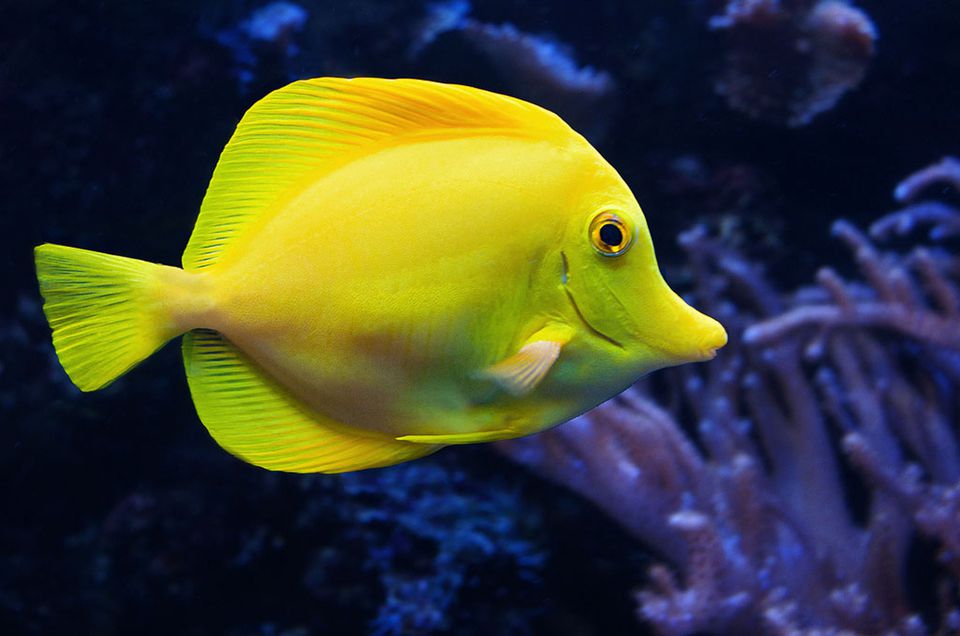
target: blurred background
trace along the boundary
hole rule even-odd
[[[960,404],[960,162],[960,50],[960,12],[951,0],[906,3],[889,0],[597,0],[591,3],[447,0],[71,2],[5,0],[0,28],[0,252],[4,296],[0,312],[0,634],[559,634],[960,633]],[[169,346],[105,391],[81,396],[62,372],[51,347],[33,272],[32,246],[49,241],[177,265],[220,151],[245,110],[265,93],[296,78],[327,76],[417,77],[473,85],[530,100],[554,110],[590,139],[623,176],[644,208],[667,280],[728,327],[732,344],[712,363],[655,374],[623,397],[550,433],[501,445],[451,448],[411,464],[341,476],[274,475],[235,460],[213,443],[193,412],[177,346]]]

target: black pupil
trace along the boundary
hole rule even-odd
[[[618,247],[621,243],[623,239],[623,234],[620,228],[616,225],[608,222],[601,227],[599,234],[601,241],[606,245],[610,247]]]

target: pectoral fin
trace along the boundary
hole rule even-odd
[[[572,338],[572,329],[566,326],[552,325],[537,332],[513,355],[484,370],[484,375],[491,378],[513,395],[519,396],[530,392],[544,379],[558,358],[563,346]]]

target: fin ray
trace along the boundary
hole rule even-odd
[[[172,326],[160,300],[160,290],[156,275],[163,266],[135,259],[110,255],[83,249],[44,243],[34,249],[40,291],[44,299],[43,309],[53,333],[53,344],[62,366],[76,386],[84,391],[93,391],[105,387],[145,359],[178,333]]]

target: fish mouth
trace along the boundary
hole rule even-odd
[[[705,338],[707,342],[700,348],[701,361],[706,361],[714,359],[718,355],[718,351],[726,345],[728,341],[728,335],[722,325],[713,319],[715,326],[711,329],[711,333]]]
[[[599,338],[620,349],[625,349],[624,345],[615,339],[602,332],[589,322],[578,305],[572,293],[567,285],[568,275],[568,262],[565,253],[561,251],[561,256],[563,269],[562,286],[567,297],[578,318],[591,333]]]

